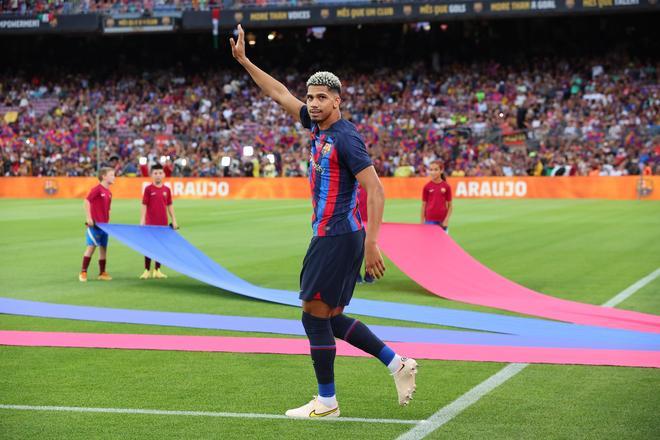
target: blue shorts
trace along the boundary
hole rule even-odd
[[[86,244],[89,246],[96,246],[107,247],[108,243],[108,234],[99,228],[95,226],[91,227],[86,227]]]
[[[442,222],[438,221],[425,221],[425,224],[430,225],[435,225],[440,226],[443,230],[448,231],[448,227],[446,227],[442,226]]]
[[[352,297],[364,256],[365,230],[360,230],[355,232],[335,236],[313,237],[303,262],[303,266],[300,277],[300,293],[299,298],[304,301],[320,300],[333,308],[348,305]]]

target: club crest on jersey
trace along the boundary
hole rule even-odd
[[[325,142],[322,146],[322,150],[321,151],[323,155],[327,155],[331,151],[332,147],[332,144],[326,143]]]

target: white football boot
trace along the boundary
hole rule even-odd
[[[308,403],[300,407],[286,411],[285,415],[294,418],[309,418],[332,417],[339,417],[340,413],[339,406],[332,407],[328,407],[318,401],[317,396],[313,396],[315,398]]]
[[[398,371],[392,374],[398,394],[399,404],[404,406],[408,404],[412,399],[416,389],[417,362],[411,358],[401,358],[401,365]]]

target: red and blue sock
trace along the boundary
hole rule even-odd
[[[368,353],[377,358],[393,372],[397,372],[400,365],[400,357],[388,346],[374,334],[365,324],[358,320],[342,314],[334,317],[330,320],[334,336]]]

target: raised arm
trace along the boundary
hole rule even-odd
[[[296,120],[300,121],[300,110],[304,103],[295,97],[284,85],[252,63],[246,56],[245,49],[244,32],[240,23],[237,28],[238,32],[238,36],[237,41],[230,37],[230,43],[233,57],[241,64],[263,92],[274,100],[281,106]]]

